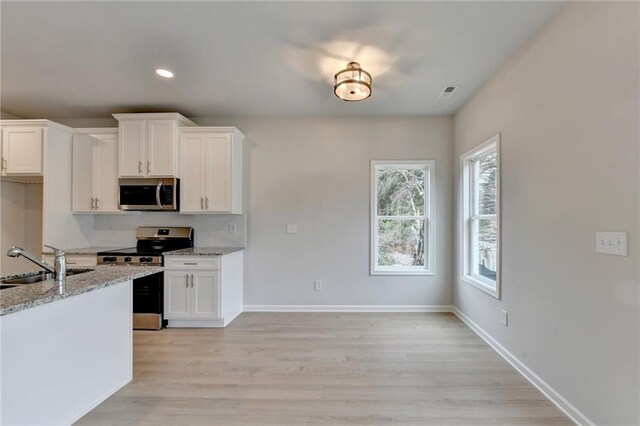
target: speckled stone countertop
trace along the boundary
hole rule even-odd
[[[57,283],[52,280],[44,281],[39,283],[19,285],[15,287],[0,290],[0,316],[6,315],[62,299],[107,287],[116,284],[164,271],[162,267],[120,266],[104,266],[98,266],[92,271],[66,277],[65,292],[60,294]],[[0,278],[1,281],[28,275],[28,273]]]
[[[194,248],[189,248],[171,251],[162,253],[166,256],[221,256],[233,253],[239,251],[244,250],[244,247],[192,247]]]
[[[64,248],[62,250],[68,255],[95,255],[99,252],[113,250],[123,247],[85,247],[83,248],[72,248],[68,249]],[[42,252],[43,255],[53,255],[53,250],[47,249]]]

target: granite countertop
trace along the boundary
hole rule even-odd
[[[62,249],[66,255],[95,255],[99,252],[113,250],[123,247],[84,247],[82,248],[72,248],[68,249],[64,248]],[[49,249],[42,250],[42,255],[53,255],[53,251]]]
[[[156,266],[152,267],[132,266],[99,266],[89,272],[73,275],[66,278],[65,290],[63,294],[59,294],[57,282],[51,280],[30,284],[24,284],[11,288],[0,290],[0,316],[6,315],[84,293],[104,288],[116,284],[164,271],[162,267]],[[30,275],[34,272],[0,278],[0,281]]]
[[[165,252],[163,254],[165,257],[170,256],[221,256],[244,250],[244,247],[192,247],[194,248],[189,248]]]

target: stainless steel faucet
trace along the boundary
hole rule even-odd
[[[31,253],[20,247],[13,246],[6,254],[10,257],[17,257],[22,256],[44,269],[54,274],[54,278],[59,282],[64,282],[66,277],[66,258],[65,253],[61,250],[45,244],[45,247],[48,247],[54,250],[55,259],[53,268],[44,262],[38,259]]]

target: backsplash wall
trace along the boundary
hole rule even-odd
[[[134,246],[136,242],[136,229],[140,226],[189,226],[194,228],[195,240],[195,245],[201,247],[209,246],[224,247],[246,247],[246,215],[182,215],[177,213],[128,212],[120,215],[96,215],[94,222],[94,229],[92,245],[104,247],[117,247]],[[230,231],[235,229],[235,233]]]

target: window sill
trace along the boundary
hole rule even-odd
[[[495,298],[500,300],[499,285],[497,282],[495,287],[489,285],[471,276],[467,275],[460,276],[460,280],[474,287]]]
[[[374,275],[389,276],[435,276],[435,272],[427,270],[422,271],[418,270],[407,271],[397,270],[371,270],[369,275],[376,276]]]

